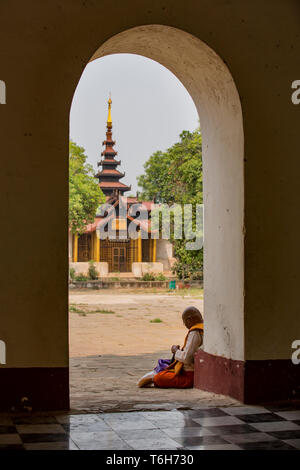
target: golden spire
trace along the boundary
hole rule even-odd
[[[107,127],[112,127],[111,109],[112,100],[111,99],[111,95],[109,95],[108,106],[108,114],[107,123]]]

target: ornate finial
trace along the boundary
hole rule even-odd
[[[112,100],[111,99],[111,93],[109,93],[108,108],[108,112],[107,127],[112,127],[111,109]]]

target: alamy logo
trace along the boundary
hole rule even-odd
[[[291,96],[292,103],[295,105],[299,105],[300,103],[300,80],[296,80],[292,82],[292,89],[295,89]]]
[[[300,364],[300,340],[294,340],[291,346],[292,349],[296,349],[295,350],[292,354],[291,359],[293,364],[296,365]]]
[[[0,80],[0,104],[6,104],[6,85],[4,81]]]
[[[151,204],[151,219],[149,219],[149,213],[147,207],[142,203],[132,204],[128,209],[127,198],[122,196],[119,200],[119,212],[117,217],[115,206],[109,203],[105,203],[100,206],[96,215],[102,217],[102,222],[96,227],[96,234],[101,241],[106,239],[115,240],[117,237],[117,221],[119,225],[123,220],[125,229],[119,231],[118,238],[123,239],[129,238],[135,240],[140,236],[143,239],[164,239],[168,240],[172,237],[176,240],[183,239],[187,242],[185,246],[187,250],[200,250],[203,246],[203,236],[204,214],[203,205],[199,204],[186,204],[182,205],[174,203],[171,207],[166,204]],[[131,221],[127,227],[127,219]]]
[[[2,340],[0,340],[0,364],[6,364],[6,345],[4,341]]]

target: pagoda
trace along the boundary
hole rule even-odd
[[[128,186],[118,181],[125,176],[125,173],[120,172],[117,168],[122,161],[114,159],[117,153],[114,149],[115,141],[112,140],[112,128],[111,107],[112,101],[109,97],[108,104],[108,116],[107,123],[106,140],[101,144],[105,146],[104,150],[101,154],[102,159],[98,162],[98,166],[102,167],[95,176],[95,177],[99,179],[99,185],[104,194],[109,197],[111,195],[120,193],[122,196],[124,192],[131,190],[131,186]]]

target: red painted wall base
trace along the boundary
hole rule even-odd
[[[284,402],[300,400],[300,365],[295,365],[289,360],[239,361],[212,355],[199,349],[195,356],[195,370],[194,387],[219,394],[227,395],[244,403],[251,404]]]
[[[65,368],[0,368],[0,411],[11,412],[19,412],[38,411],[69,410],[69,370],[66,366]]]

